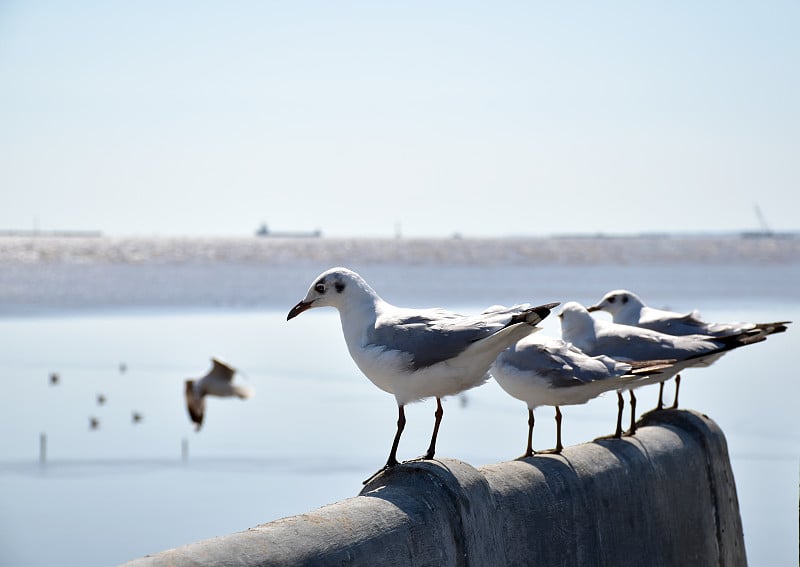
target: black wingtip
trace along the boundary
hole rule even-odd
[[[554,302],[552,303],[545,304],[533,308],[533,312],[540,316],[541,320],[545,318],[550,314],[552,310],[560,304],[560,302]]]
[[[555,302],[553,303],[549,303],[527,309],[512,319],[512,323],[524,322],[532,325],[536,325],[548,316],[552,312],[550,311],[561,303]]]

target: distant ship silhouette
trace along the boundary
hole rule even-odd
[[[305,232],[301,231],[273,231],[269,229],[266,223],[262,223],[255,233],[255,235],[260,237],[297,238],[318,238],[322,236],[322,233],[319,229],[312,231]]]

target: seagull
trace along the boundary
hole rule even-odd
[[[361,276],[347,268],[335,267],[324,272],[314,279],[305,297],[288,312],[287,321],[311,308],[330,306],[338,310],[346,344],[352,358],[363,374],[379,388],[395,396],[398,407],[397,429],[386,465],[377,474],[398,464],[396,456],[399,441],[406,423],[404,405],[432,397],[436,398],[435,422],[430,444],[423,458],[433,460],[438,431],[443,414],[441,399],[480,385],[490,378],[488,371],[498,354],[515,342],[539,329],[535,325],[542,321],[558,303],[554,303],[533,307],[526,304],[512,307],[494,306],[477,315],[465,316],[441,308],[419,309],[396,307],[383,300]]]
[[[52,372],[49,377],[49,381],[50,385],[56,385],[59,383],[60,379],[60,375],[56,372]]]
[[[205,411],[205,400],[206,396],[230,397],[235,396],[246,400],[254,395],[254,390],[251,388],[235,385],[232,382],[236,369],[216,358],[212,358],[212,367],[206,375],[199,379],[185,381],[185,393],[187,408],[191,421],[195,423],[195,430],[199,431],[202,425]]]
[[[790,321],[784,321],[768,323],[746,323],[742,322],[714,323],[703,321],[696,310],[689,313],[681,313],[649,307],[633,292],[621,289],[608,292],[597,304],[587,307],[588,312],[604,310],[611,314],[614,323],[636,326],[653,330],[668,334],[681,336],[695,334],[717,337],[740,334],[746,332],[765,336],[786,331]],[[678,392],[680,384],[680,374],[676,378],[676,390],[673,408],[677,407]],[[659,408],[662,404],[663,381],[659,395]]]
[[[657,382],[662,383],[686,368],[709,366],[729,350],[765,340],[759,331],[746,331],[739,334],[717,337],[698,335],[674,336],[647,329],[594,319],[586,307],[572,300],[564,305],[559,315],[561,320],[562,338],[592,356],[603,354],[622,361],[637,361],[659,359],[673,359],[677,361],[667,369],[631,383],[624,389],[629,391],[631,406],[631,434],[635,433],[635,410],[636,400],[633,389]],[[621,408],[618,417],[618,426],[614,436],[620,437]]]
[[[94,430],[99,429],[100,423],[100,422],[99,418],[92,416],[89,419],[89,424],[90,430]]]
[[[554,406],[557,429],[556,446],[549,452],[560,453],[563,448],[561,438],[561,415],[560,406],[585,404],[590,400],[608,391],[617,390],[621,402],[620,389],[650,374],[667,369],[675,361],[665,360],[622,362],[605,355],[589,356],[573,345],[560,339],[537,335],[524,338],[502,352],[495,361],[490,372],[502,389],[512,396],[526,403],[528,408],[528,434],[526,451],[521,458],[533,456],[532,442],[534,423],[534,410],[541,405]]]
[[[140,412],[134,411],[132,413],[132,421],[135,425],[141,422],[143,418],[143,416]]]
[[[739,334],[746,332],[759,331],[765,336],[786,331],[790,321],[784,321],[768,323],[744,323],[740,322],[714,323],[703,321],[696,310],[689,313],[681,313],[649,307],[633,292],[625,290],[615,290],[606,294],[598,303],[587,308],[589,312],[604,310],[612,315],[614,323],[636,326],[653,330],[672,335],[682,335],[699,334],[716,337]]]
[[[97,404],[100,405],[104,405],[107,400],[105,395],[101,393],[98,393],[96,398],[97,400]]]

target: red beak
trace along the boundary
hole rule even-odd
[[[308,309],[312,306],[313,302],[300,301],[299,303],[292,308],[289,312],[287,316],[287,321],[290,320]]]

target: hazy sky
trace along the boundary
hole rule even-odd
[[[727,230],[757,229],[756,202],[774,230],[800,230],[800,2],[602,2],[443,2],[253,1],[2,1],[0,10],[0,228],[96,229],[108,234],[250,235],[263,220],[274,230],[322,230],[328,236],[391,236],[399,226],[405,236],[547,235],[552,233]]]

